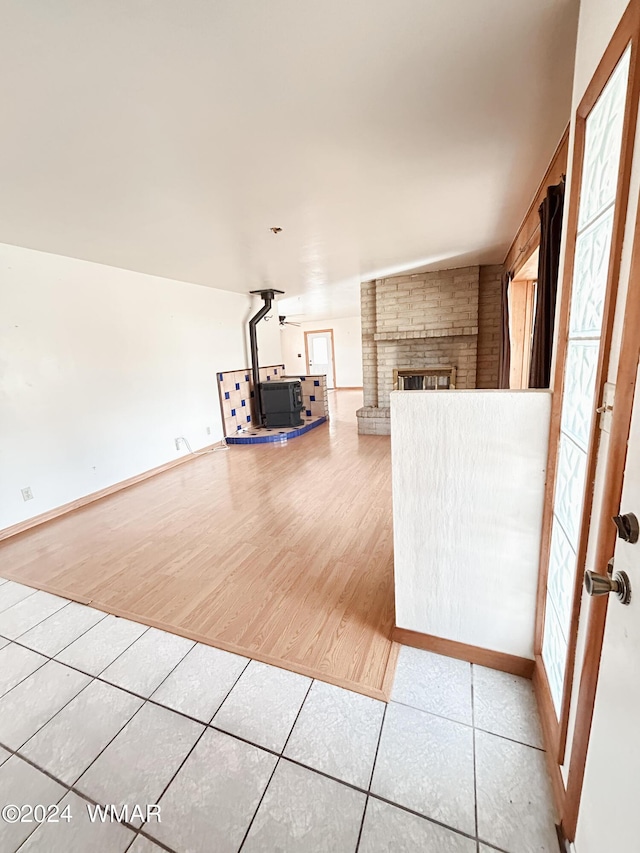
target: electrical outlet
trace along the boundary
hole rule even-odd
[[[34,496],[33,495],[31,487],[26,487],[22,489],[21,490],[22,495],[24,501],[32,500]]]
[[[212,427],[208,426],[206,428],[206,434],[209,435],[211,434],[211,428]]]

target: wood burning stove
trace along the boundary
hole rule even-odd
[[[262,401],[262,410],[267,428],[298,426],[303,424],[301,413],[303,407],[301,383],[295,380],[287,380],[285,381],[268,381],[260,384],[260,390]]]

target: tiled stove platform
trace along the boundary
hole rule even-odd
[[[290,439],[300,436],[314,428],[319,426],[327,421],[327,417],[324,416],[320,417],[304,418],[303,425],[296,427],[270,428],[262,428],[240,433],[227,437],[226,442],[231,445],[264,443],[285,442]]]
[[[284,375],[284,365],[274,365],[260,368],[260,382],[300,380],[304,407],[302,414],[304,422],[302,426],[266,429],[255,427],[253,407],[254,393],[250,368],[217,374],[225,433],[228,444],[248,444],[282,442],[300,436],[328,420],[329,415],[326,376],[300,375]]]

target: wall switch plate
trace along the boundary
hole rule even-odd
[[[22,496],[24,501],[27,501],[33,499],[33,495],[31,487],[26,487],[22,489],[21,490]]]
[[[175,446],[176,450],[179,450],[180,448],[180,443],[181,439],[180,438],[176,438],[175,441]]]
[[[211,433],[211,427],[207,425],[206,430],[207,435],[210,435]]]

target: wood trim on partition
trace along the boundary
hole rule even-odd
[[[332,357],[333,389],[327,389],[330,390],[336,390],[335,351],[333,329],[318,329],[316,330],[305,330],[304,334],[305,350],[306,364],[308,375],[311,375],[311,366],[309,360],[308,340],[307,335],[312,334],[330,333]]]
[[[636,69],[637,61],[638,3],[629,6],[588,87],[576,113],[575,137],[563,282],[558,329],[544,504],[536,614],[535,653],[539,658],[542,650],[554,498],[560,435],[560,423],[564,386],[564,372],[568,339],[568,326],[577,234],[577,220],[580,198],[586,119],[629,43],[633,41],[626,101],[612,239],[594,400],[599,406],[607,376],[628,201],[630,176],[635,134],[640,81]],[[558,764],[564,763],[570,713],[581,599],[582,576],[585,565],[594,495],[594,485],[600,436],[597,418],[594,417],[589,444],[585,494],[579,539],[562,708],[558,720],[552,705],[540,709],[548,718],[545,723],[549,733],[549,743]],[[540,662],[538,679],[548,687],[544,665]]]
[[[217,445],[213,444],[178,459],[173,460],[129,478],[60,506],[0,530],[0,542],[40,525],[47,523],[96,501],[137,484],[172,468],[192,460],[202,453],[212,450]]]
[[[533,200],[518,230],[504,261],[504,271],[517,273],[540,242],[540,224],[538,210],[546,195],[548,186],[559,183],[562,177],[567,172],[569,132],[569,127],[567,127],[559,143]]]
[[[533,660],[483,648],[407,629],[396,627],[392,631],[392,640],[397,643],[410,646],[509,673],[526,678],[532,678],[535,664]]]

